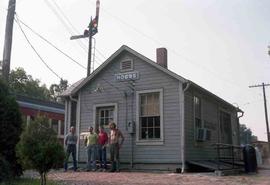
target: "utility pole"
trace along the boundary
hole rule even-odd
[[[2,66],[2,74],[3,78],[7,83],[9,79],[10,66],[11,52],[12,44],[13,26],[15,12],[16,0],[9,0],[8,8],[7,11],[8,11],[6,21],[5,35],[4,48]]]
[[[81,35],[71,36],[70,39],[73,40],[83,38],[89,38],[88,58],[87,67],[87,78],[91,73],[91,65],[92,47],[92,38],[98,31],[97,26],[98,28],[99,11],[100,5],[100,1],[98,0],[96,2],[96,16],[92,21],[92,16],[90,23],[88,27],[88,30],[85,30],[83,35]]]
[[[263,87],[264,104],[265,113],[265,117],[266,123],[267,134],[269,149],[270,151],[270,135],[269,130],[268,117],[267,108],[267,104],[265,92],[265,86],[270,86],[270,84],[266,84],[262,83],[262,85],[257,85],[249,86],[249,88],[262,87]]]

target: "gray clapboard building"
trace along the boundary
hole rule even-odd
[[[238,113],[240,110],[224,100],[196,84],[174,73],[167,68],[167,50],[164,48],[157,48],[157,63],[151,60],[137,52],[127,46],[123,45],[89,76],[72,85],[69,89],[62,94],[66,99],[65,108],[65,113],[66,132],[71,125],[76,126],[78,134],[86,131],[89,126],[97,127],[102,124],[107,129],[109,120],[113,120],[117,123],[117,127],[122,131],[125,137],[125,141],[120,153],[120,162],[129,166],[126,167],[141,169],[165,169],[174,170],[178,168],[186,169],[185,162],[193,160],[204,160],[211,159],[216,157],[216,153],[211,144],[218,143],[223,143],[237,145],[239,144],[239,120]],[[81,139],[78,148],[78,162],[85,162],[87,156]]]

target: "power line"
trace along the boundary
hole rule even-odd
[[[16,16],[15,20],[24,36],[28,43],[39,58],[46,67],[57,77],[61,80],[62,78],[53,70],[48,65],[40,55],[31,43],[30,41],[23,30],[21,26],[19,21],[17,20],[19,20],[17,14],[15,14]]]
[[[69,33],[69,34],[73,35],[74,34],[73,30],[71,30],[69,26],[66,24],[65,20],[63,20],[61,16],[50,3],[48,0],[44,0],[47,6],[50,8],[53,13],[63,25]],[[88,52],[87,51],[86,47],[82,41],[77,40],[77,42],[79,45],[84,51],[84,52]]]
[[[79,33],[79,32],[74,26],[71,22],[70,20],[65,14],[60,7],[56,2],[57,1],[53,0],[52,1],[62,15],[71,27],[74,31],[75,32]]]
[[[17,20],[24,25],[26,27],[32,32],[40,38],[50,45],[65,56],[78,65],[84,69],[86,69],[86,67],[81,64],[67,54],[61,50],[56,46],[49,41],[45,38],[35,31],[29,26],[22,21],[21,20]]]
[[[180,58],[184,58],[185,62],[191,63],[192,64],[197,66],[195,67],[199,67],[205,71],[206,71],[210,74],[211,74],[217,78],[218,78],[223,81],[228,83],[228,84],[236,86],[238,88],[239,88],[239,84],[236,84],[235,81],[229,80],[225,78],[221,77],[220,76],[220,75],[212,71],[199,63],[197,63],[187,57],[182,54],[179,53],[179,51],[175,51],[174,49],[170,48],[167,49],[176,55],[182,57]],[[120,18],[114,15],[108,11],[104,8],[103,7],[104,12],[108,14],[111,18],[112,17],[120,22],[125,25],[133,29],[133,30],[141,35],[146,38],[153,41],[154,42],[160,45],[163,45],[163,43],[146,34],[137,28],[138,27],[133,26]]]

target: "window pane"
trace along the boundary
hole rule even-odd
[[[54,130],[58,135],[58,120],[54,120],[54,118],[51,123],[53,131]]]
[[[104,121],[105,119],[104,124],[104,125],[108,125],[109,121],[109,118],[105,118]]]
[[[147,118],[146,117],[142,117],[141,120],[141,127],[144,128],[142,127],[146,128],[147,126]]]
[[[146,103],[146,96],[145,95],[141,95],[141,105],[145,105]]]
[[[160,127],[160,117],[158,116],[156,117],[154,117],[155,128],[156,127]]]
[[[154,135],[155,133],[155,138],[159,139],[160,137],[160,128],[155,128],[155,132]]]
[[[202,128],[202,126],[201,119],[197,118],[195,118],[195,127],[198,128]]]
[[[153,121],[154,118],[152,117],[148,117],[148,127],[151,128],[153,127],[154,121],[153,123],[154,119]]]
[[[194,100],[193,98],[194,103],[195,117],[200,118],[201,118],[201,101],[198,97],[194,96]]]
[[[109,111],[107,110],[105,110],[105,117],[109,117]]]
[[[153,139],[154,137],[154,129],[152,128],[148,128],[148,137],[149,139]]]
[[[105,118],[100,118],[100,125],[104,125],[105,120],[103,119]]]
[[[61,121],[60,126],[61,124],[61,128],[60,135],[64,135],[64,121]]]
[[[141,137],[142,139],[146,139],[147,137],[147,129],[145,128],[143,128],[141,133]]]
[[[141,106],[141,116],[143,116],[147,115],[146,109],[145,106]]]
[[[109,118],[113,118],[113,114],[114,112],[115,111],[111,110],[109,112]]]
[[[101,110],[101,112],[100,116],[103,117],[104,117],[104,110]]]

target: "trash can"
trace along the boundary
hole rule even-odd
[[[254,147],[250,145],[245,145],[243,148],[243,154],[245,170],[246,173],[255,172],[257,172],[257,164],[256,155],[256,151]]]

